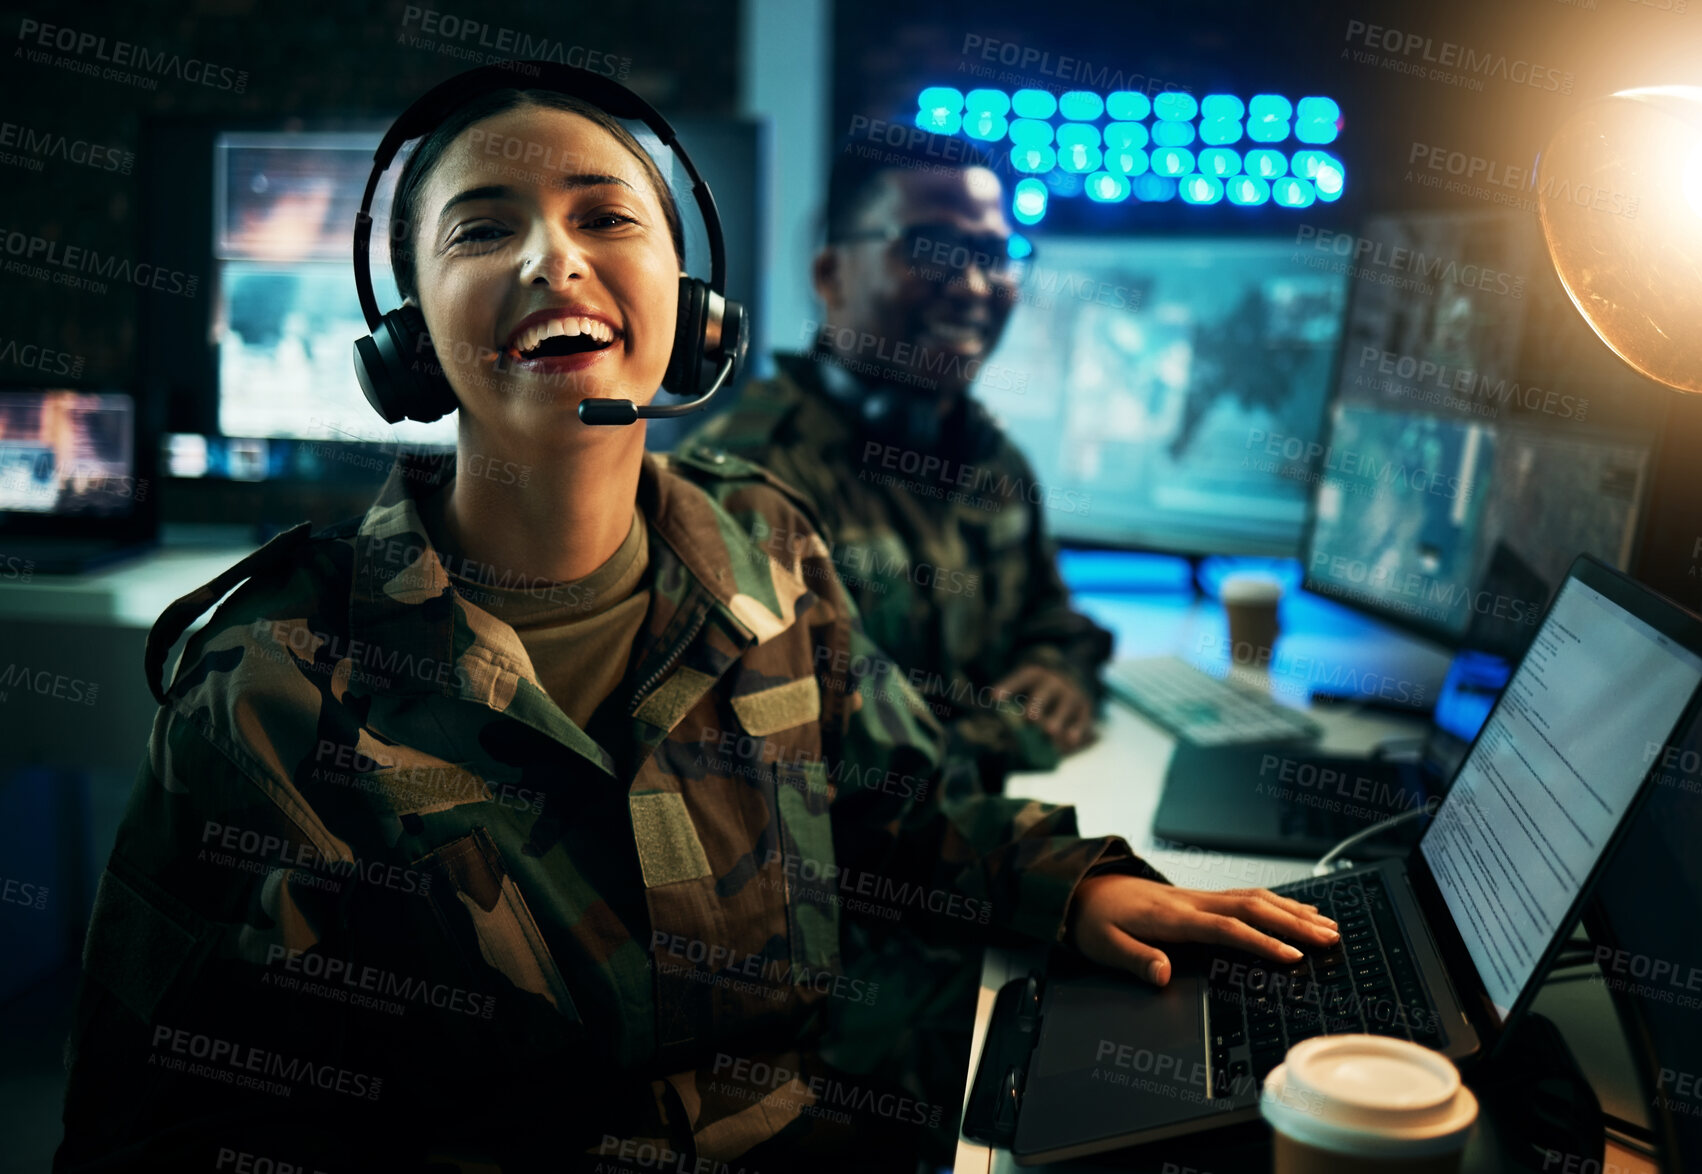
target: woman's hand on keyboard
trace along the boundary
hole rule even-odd
[[[1131,972],[1161,987],[1168,982],[1171,971],[1169,959],[1155,942],[1189,942],[1231,946],[1284,963],[1297,961],[1303,954],[1288,941],[1328,948],[1339,940],[1335,922],[1320,915],[1316,907],[1260,889],[1213,891],[1185,889],[1150,880],[1122,875],[1103,875],[1085,879],[1075,888],[1068,914],[1066,940],[1092,961]]]

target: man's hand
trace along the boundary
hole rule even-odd
[[[1068,917],[1067,941],[1087,957],[1101,964],[1130,971],[1161,987],[1170,977],[1170,961],[1152,941],[1195,942],[1232,946],[1282,962],[1296,962],[1303,952],[1269,935],[1273,934],[1325,948],[1339,940],[1335,922],[1320,915],[1315,907],[1258,888],[1215,891],[1184,889],[1141,878],[1122,875],[1087,877],[1075,888]]]
[[[1034,664],[1027,664],[1017,668],[994,686],[996,700],[1003,701],[1013,696],[1028,698],[1024,716],[1039,725],[1064,755],[1085,747],[1093,740],[1091,699],[1066,674]]]

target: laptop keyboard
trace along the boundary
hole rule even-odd
[[[1245,954],[1215,956],[1209,975],[1208,1006],[1212,1095],[1229,1096],[1254,1091],[1294,1043],[1320,1035],[1364,1032],[1411,1040],[1436,1049],[1444,1045],[1438,1016],[1421,983],[1417,965],[1400,930],[1381,876],[1348,876],[1308,888],[1301,898],[1338,923],[1341,940],[1328,950],[1313,950],[1291,966]]]

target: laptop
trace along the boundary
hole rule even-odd
[[[1009,1148],[1020,1165],[1055,1161],[1255,1120],[1261,1081],[1294,1043],[1317,1035],[1365,1031],[1418,1041],[1467,1066],[1491,1053],[1529,1007],[1599,874],[1648,790],[1664,746],[1695,717],[1702,688],[1702,620],[1589,556],[1579,556],[1460,766],[1424,835],[1410,854],[1275,889],[1317,906],[1340,924],[1342,943],[1287,966],[1221,947],[1167,947],[1174,977],[1162,990],[1117,972],[1086,965],[1012,984],[999,996],[965,1121],[965,1134]]]
[[[85,572],[149,550],[158,542],[157,488],[147,446],[139,442],[134,398],[121,392],[32,387],[0,387],[0,579],[24,580],[36,574],[71,574]]]

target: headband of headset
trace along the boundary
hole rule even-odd
[[[712,195],[670,124],[646,100],[605,76],[557,62],[529,61],[485,66],[452,77],[427,92],[397,118],[375,151],[373,168],[362,197],[354,235],[354,260],[357,295],[369,330],[378,330],[383,317],[374,298],[370,269],[371,207],[379,182],[406,141],[431,132],[457,110],[480,95],[506,89],[546,89],[581,98],[616,118],[643,122],[676,157],[691,181],[691,191],[704,223],[711,256],[710,288],[717,294],[725,296],[726,258],[720,219]]]

